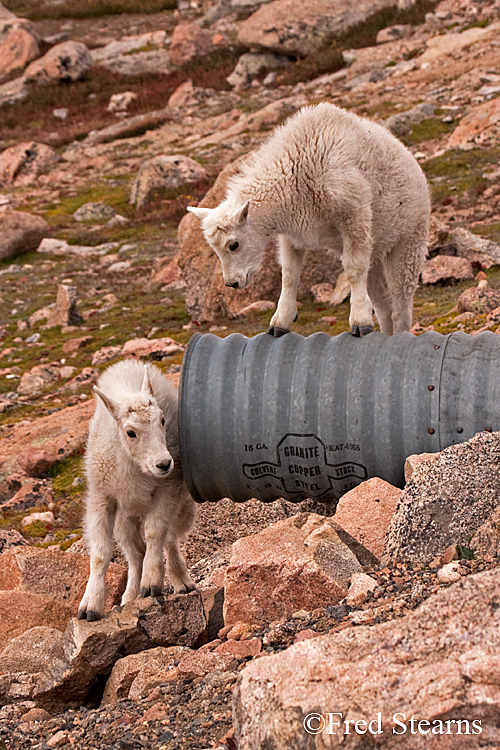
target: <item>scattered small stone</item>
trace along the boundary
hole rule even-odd
[[[69,113],[69,109],[67,108],[57,108],[52,111],[53,116],[58,119],[63,120],[64,120],[68,117]]]
[[[21,527],[25,528],[32,524],[36,522],[41,522],[49,524],[53,524],[55,519],[54,518],[54,514],[50,511],[45,512],[36,512],[29,515],[22,519],[21,523]]]
[[[438,580],[442,583],[453,583],[461,578],[461,567],[459,561],[454,561],[447,563],[440,568],[437,574]]]
[[[274,301],[268,300],[258,300],[242,308],[237,312],[235,316],[236,318],[247,317],[253,314],[267,311],[268,310],[273,310],[277,307]]]
[[[137,93],[131,91],[127,91],[117,94],[113,94],[110,98],[107,108],[108,111],[113,112],[123,112],[127,111],[131,103],[136,100],[138,96]]]

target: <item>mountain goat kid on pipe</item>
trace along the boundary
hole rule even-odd
[[[376,313],[382,331],[388,335],[411,328],[413,299],[426,254],[430,203],[429,193],[425,176],[411,153],[384,127],[327,103],[303,108],[276,131],[243,165],[240,172],[229,181],[226,199],[217,208],[187,207],[201,220],[205,237],[220,259],[226,286],[243,289],[261,268],[269,239],[277,235],[282,273],[282,292],[268,331],[276,337],[289,332],[297,313],[296,297],[305,251],[326,248],[341,260],[351,288],[350,326],[353,334],[364,335],[373,330],[372,307]]]
[[[195,504],[186,488],[180,466],[177,416],[178,400],[176,388],[168,382],[157,367],[145,365],[133,359],[114,364],[101,375],[94,390],[97,397],[96,410],[91,422],[86,457],[86,471],[88,486],[86,504],[85,531],[90,553],[90,577],[78,611],[78,619],[96,620],[102,618],[105,599],[105,575],[113,553],[113,531],[128,561],[128,581],[121,603],[125,603],[138,597],[161,595],[165,574],[163,548],[167,554],[167,572],[177,594],[195,589],[178,546],[179,541],[193,526],[195,515]]]

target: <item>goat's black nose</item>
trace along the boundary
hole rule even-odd
[[[165,473],[169,471],[170,467],[171,467],[172,461],[165,461],[167,462],[160,463],[156,465],[156,468],[165,472]]]
[[[236,283],[230,284],[226,283],[226,286],[237,289],[239,285],[239,282],[234,282]]]

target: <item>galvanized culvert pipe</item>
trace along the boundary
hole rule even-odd
[[[264,333],[251,338],[236,333],[223,339],[211,334],[195,334],[190,340],[183,362],[180,392],[180,425],[181,459],[190,491],[196,502],[215,501],[227,497],[240,503],[254,497],[266,502],[282,497],[292,502],[312,498],[322,501],[334,500],[367,478],[377,476],[398,487],[404,486],[404,461],[410,454],[439,451],[448,446],[468,440],[480,430],[500,431],[500,335],[488,332],[473,336],[459,332],[443,335],[431,331],[417,337],[405,332],[389,337],[376,331],[361,339],[346,333],[333,337],[320,332],[307,337],[292,332],[278,339]]]

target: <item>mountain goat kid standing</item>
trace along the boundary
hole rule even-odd
[[[351,288],[350,324],[353,335],[364,335],[373,330],[372,306],[375,310],[382,331],[389,334],[410,330],[412,320],[413,298],[426,254],[430,203],[426,179],[414,157],[386,128],[328,103],[303,108],[276,131],[242,166],[241,172],[229,180],[226,199],[217,208],[188,207],[202,222],[205,237],[221,261],[225,285],[239,289],[245,288],[261,267],[270,237],[277,236],[282,273],[282,288],[276,312],[271,320],[269,332],[277,337],[289,332],[297,313],[296,297],[305,250],[323,248],[340,258]]]
[[[128,560],[128,581],[121,603],[125,604],[139,596],[158,596],[162,591],[165,573],[163,555],[164,546],[167,554],[167,571],[177,594],[195,589],[178,546],[179,540],[192,528],[195,516],[195,505],[186,488],[180,467],[177,420],[178,397],[175,387],[167,381],[158,368],[129,359],[113,365],[101,375],[94,390],[97,397],[96,411],[91,421],[86,458],[87,491],[85,531],[90,553],[90,577],[78,611],[78,619],[96,620],[102,618],[105,599],[105,576],[113,551],[113,530]]]

